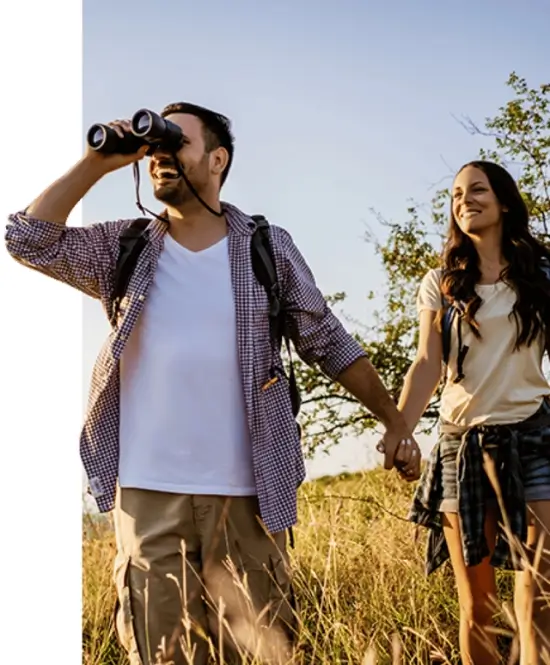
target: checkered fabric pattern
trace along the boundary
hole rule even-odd
[[[487,452],[494,461],[502,497],[512,536],[525,543],[527,532],[527,515],[522,476],[522,459],[535,456],[541,459],[550,460],[550,405],[545,401],[535,416],[514,425],[493,425],[462,428],[446,424],[440,426],[440,439],[432,451],[415,494],[408,520],[429,529],[426,557],[426,574],[431,574],[450,557],[443,531],[439,507],[443,494],[442,466],[440,453],[444,436],[458,437],[460,443],[457,459],[458,510],[462,529],[462,549],[466,566],[475,566],[490,554],[484,532],[485,510],[485,472],[483,464],[483,451]],[[492,566],[518,570],[520,562],[515,560],[505,533],[499,528],[496,545],[491,561]]]
[[[248,423],[252,440],[253,465],[262,519],[272,533],[295,525],[297,514],[297,489],[305,477],[305,467],[296,423],[292,415],[288,384],[284,378],[262,391],[273,362],[282,370],[282,361],[278,351],[272,347],[269,331],[268,302],[264,289],[254,277],[250,253],[250,239],[256,225],[252,219],[232,205],[224,203],[223,207],[228,224],[228,243],[237,321],[237,338]],[[93,371],[87,411],[80,441],[81,456],[92,494],[101,513],[113,509],[118,473],[119,451],[119,359],[146,301],[163,245],[167,224],[153,219],[148,228],[149,240],[140,257],[121,305],[118,319],[101,350]],[[23,212],[10,216],[6,233],[7,249],[17,261],[65,283],[101,301],[108,317],[112,310],[111,295],[120,234],[133,220],[123,220],[73,228],[31,218]],[[303,257],[285,230],[272,225],[271,234],[274,256],[293,343],[299,356],[310,365],[317,365],[332,380],[365,353],[330,311]]]

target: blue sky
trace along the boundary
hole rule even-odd
[[[204,1],[84,0],[84,132],[91,123],[129,116],[141,106],[159,110],[168,102],[186,100],[214,108],[232,118],[236,142],[235,162],[222,196],[250,213],[264,213],[272,222],[287,228],[308,260],[324,293],[346,290],[350,298],[345,310],[355,318],[366,320],[371,309],[365,298],[368,290],[383,288],[383,275],[371,248],[363,241],[366,224],[375,232],[381,232],[371,212],[372,207],[388,218],[403,219],[409,199],[428,202],[436,186],[464,162],[475,157],[482,144],[479,138],[469,136],[454,117],[468,116],[481,123],[511,97],[504,83],[513,70],[534,86],[548,81],[550,10],[547,0],[496,0],[449,2],[430,0],[373,2],[354,0],[322,3],[305,0],[268,2],[208,0]],[[84,222],[137,216],[131,171],[127,169],[107,177],[87,197],[83,206]],[[85,379],[87,387],[91,365],[107,328],[96,303],[85,303]],[[146,177],[142,185],[142,197],[147,206],[155,206]]]

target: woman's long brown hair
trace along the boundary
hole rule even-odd
[[[508,211],[503,214],[502,251],[507,264],[500,278],[515,290],[517,296],[512,315],[515,319],[518,329],[516,349],[524,345],[530,346],[542,331],[545,337],[546,348],[550,348],[550,282],[540,267],[544,260],[550,261],[550,252],[532,234],[529,227],[529,214],[515,181],[503,167],[489,161],[473,161],[463,166],[458,173],[468,167],[475,167],[485,174],[498,201]],[[460,304],[463,314],[463,319],[470,327],[477,338],[482,337],[475,316],[483,302],[475,289],[481,278],[478,254],[472,241],[459,227],[453,213],[451,204],[449,231],[442,258],[443,267],[441,285],[442,295],[451,303]]]

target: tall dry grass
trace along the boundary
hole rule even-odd
[[[299,665],[333,665],[337,664],[382,665],[398,662],[410,665],[426,665],[430,663],[458,664],[458,609],[452,576],[447,565],[428,579],[424,575],[424,532],[416,543],[413,526],[404,520],[412,496],[412,488],[393,475],[378,469],[364,473],[319,480],[305,485],[300,491],[300,522],[295,531],[296,545],[292,558],[301,621],[297,658]],[[111,579],[112,563],[114,556],[114,537],[108,524],[98,525],[87,519],[83,547],[83,632],[85,665],[121,665],[126,662],[113,636],[112,617],[115,597]],[[512,636],[504,605],[496,619],[501,632],[499,642],[503,655],[509,651]],[[501,601],[510,603],[512,595],[512,574],[499,572],[498,583]]]

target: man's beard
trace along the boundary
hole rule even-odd
[[[200,195],[202,188],[203,178],[202,167],[207,165],[207,157],[205,156],[200,164],[193,168],[187,173],[185,179],[181,174],[177,177],[167,178],[163,181],[153,179],[154,196],[159,201],[167,205],[176,206],[180,206],[196,198],[194,193],[186,181],[188,177],[191,186]],[[175,168],[173,160],[166,159],[160,161],[156,167],[160,172],[164,167],[173,173]]]
[[[157,200],[168,205],[180,205],[188,200],[193,196],[189,189],[181,177],[177,181],[155,186],[153,193]]]

